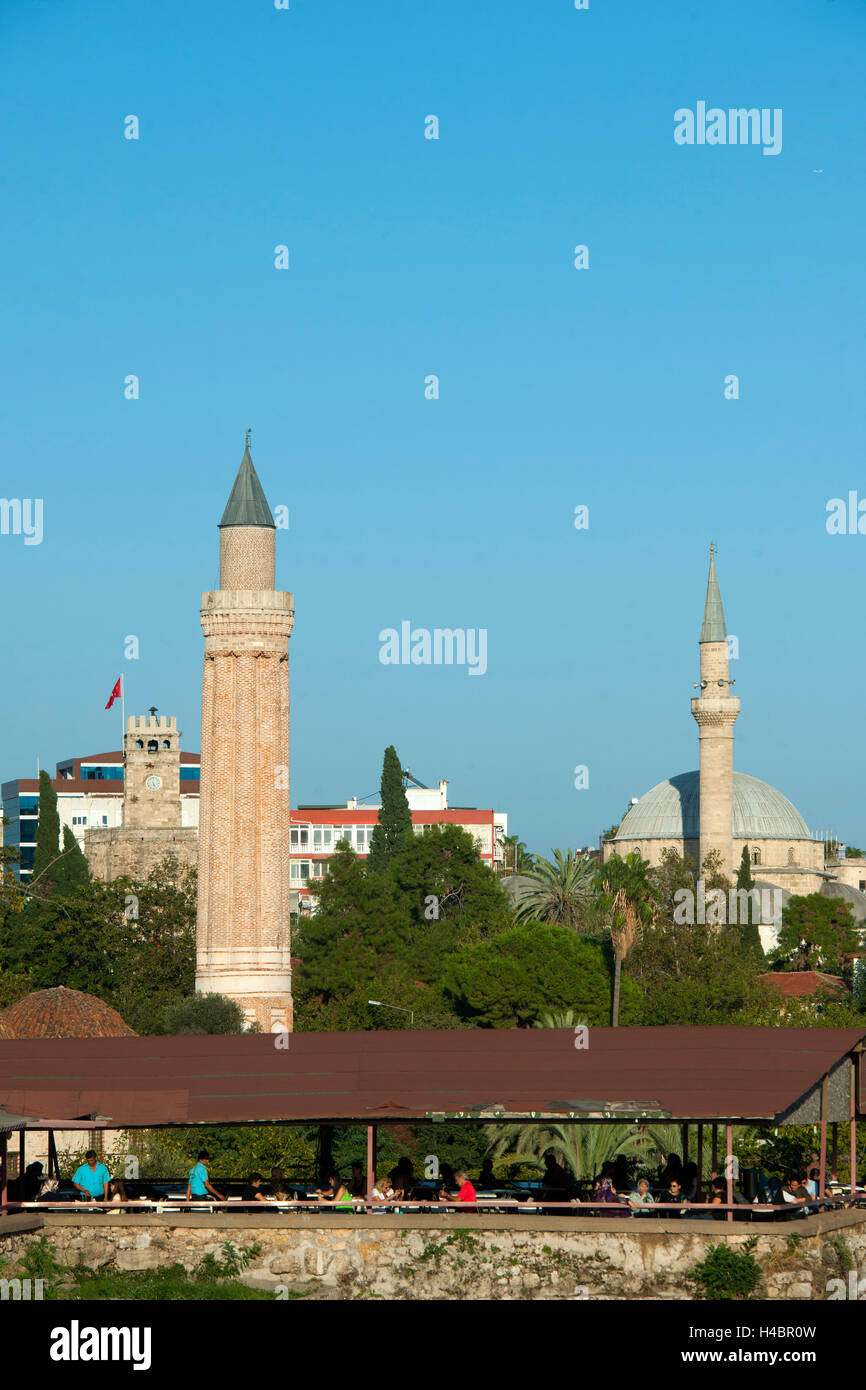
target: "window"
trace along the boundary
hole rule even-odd
[[[759,865],[761,862],[761,857],[760,850],[755,849],[752,851],[751,860],[753,865]]]
[[[326,862],[322,860],[312,862],[312,878],[320,880],[324,878],[327,868]]]
[[[310,832],[309,827],[296,827],[291,829],[290,840],[292,847],[308,847],[310,842],[309,838]]]
[[[353,827],[349,826],[341,826],[336,828],[336,838],[338,842],[341,840],[347,840],[351,845],[353,833]]]
[[[140,750],[144,750],[144,745],[143,740],[137,740],[135,745],[136,749]]]
[[[333,832],[332,827],[316,827],[313,832],[313,845],[317,848],[330,848],[332,843],[332,838]]]
[[[310,877],[310,861],[305,861],[292,861],[290,865],[290,880],[295,883],[308,881]]]
[[[164,750],[170,750],[171,746],[171,741],[167,739],[163,741],[162,746]]]
[[[158,740],[153,739],[148,741],[147,746],[147,751],[154,753],[158,751]]]
[[[795,865],[796,863],[795,852],[794,847],[789,847],[788,854],[788,865]]]
[[[200,770],[199,766],[182,766],[180,769],[180,780],[200,780]]]
[[[72,825],[87,825],[87,816],[75,816],[73,815],[72,820]],[[107,823],[107,817],[103,818],[103,823]]]

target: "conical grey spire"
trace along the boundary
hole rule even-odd
[[[252,461],[249,450],[249,432],[248,430],[244,454],[234,485],[219,526],[260,526],[275,529],[274,520]]]
[[[725,619],[715,566],[715,546],[711,545],[710,565],[700,643],[717,642],[725,642],[727,638]]]

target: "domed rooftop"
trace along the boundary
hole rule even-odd
[[[649,791],[628,811],[613,842],[634,839],[699,839],[699,773],[694,771],[679,775],[658,784]],[[747,774],[733,772],[733,818],[732,833],[734,839],[782,839],[799,840],[812,838],[805,822],[791,802],[774,787]]]
[[[99,999],[89,994],[60,986],[30,994],[0,1012],[0,1030],[7,1029],[5,1036],[18,1039],[47,1038],[66,1038],[135,1036],[134,1032],[123,1020],[119,1013]]]
[[[0,1041],[13,1038],[14,1036],[13,1032],[9,1025],[5,1023],[1,1013],[0,1015]]]

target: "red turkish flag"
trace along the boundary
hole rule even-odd
[[[106,710],[111,708],[114,700],[121,697],[121,685],[122,677],[119,677],[112,690],[108,701],[105,707]]]

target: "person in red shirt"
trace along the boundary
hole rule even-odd
[[[476,1200],[476,1191],[465,1170],[459,1169],[455,1173],[455,1181],[459,1189],[456,1200],[461,1203],[474,1204]],[[444,1189],[440,1193],[440,1200],[454,1202],[454,1197],[449,1195]]]

